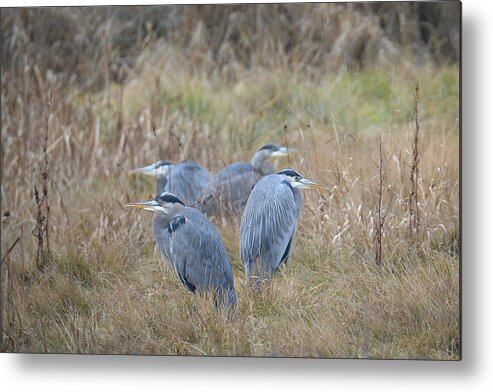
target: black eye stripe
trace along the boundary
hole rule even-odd
[[[178,203],[184,205],[184,203],[177,197],[171,193],[167,192],[165,192],[157,196],[155,200],[160,203],[162,204],[165,203]]]
[[[162,160],[157,162],[154,164],[155,169],[156,168],[160,168],[158,167],[164,166],[171,165],[171,162],[165,160]]]
[[[281,171],[276,174],[283,175],[285,175],[291,177],[300,178],[304,177],[301,174],[292,169],[285,169]]]
[[[277,144],[271,143],[270,143],[261,147],[258,151],[263,150],[278,150],[281,146]]]

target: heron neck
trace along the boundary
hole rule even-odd
[[[181,204],[177,203],[173,205],[168,214],[169,217],[170,215],[170,219],[174,217],[175,216],[179,215],[182,210],[185,206],[184,206]]]
[[[302,197],[302,192],[297,188],[292,188],[293,190],[295,205],[296,211],[296,215],[298,216],[301,210],[302,202],[303,198]]]
[[[169,223],[175,216],[179,215],[182,210],[185,206],[184,206],[180,204],[175,204],[166,214],[161,212],[155,213],[153,217],[153,222],[159,226],[167,227]]]
[[[263,162],[260,169],[260,173],[264,176],[271,174],[274,174],[276,171],[276,169],[273,164],[272,164],[268,161],[264,161],[266,162]]]
[[[170,163],[168,165],[160,167],[162,168],[160,172],[158,172],[156,177],[157,193],[159,194],[166,191],[169,191],[173,185],[172,182],[172,171],[175,165]]]
[[[166,186],[168,183],[168,179],[166,175],[158,174],[156,177],[156,181],[157,193],[158,195],[166,191]]]
[[[255,171],[257,171],[262,173],[264,165],[264,163],[266,160],[270,155],[268,151],[264,150],[258,150],[253,156],[251,160],[251,163]]]
[[[155,213],[152,220],[155,230],[162,230],[167,228],[173,216],[162,213]]]

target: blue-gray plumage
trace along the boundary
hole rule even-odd
[[[242,217],[240,229],[240,249],[241,257],[245,265],[246,278],[248,282],[253,274],[257,279],[270,279],[273,273],[278,269],[280,265],[288,259],[302,203],[301,189],[311,188],[318,189],[324,189],[324,187],[304,178],[301,174],[291,169],[287,169],[275,174],[271,174],[260,179],[253,189],[247,202]]]
[[[154,212],[153,223],[154,236],[160,252],[167,263],[172,265],[176,273],[186,288],[191,291],[213,291],[216,296],[218,305],[236,308],[237,301],[232,270],[226,250],[219,234],[216,229],[203,213],[196,209],[184,205],[175,195],[166,192],[159,195],[154,199],[147,202],[128,203],[127,206],[145,209]]]
[[[278,157],[286,155],[290,149],[276,144],[267,144],[259,149],[252,158],[251,163],[241,162],[236,162],[224,168],[215,176],[211,178],[207,185],[203,188],[201,198],[201,210],[209,216],[214,216],[218,215],[223,211],[231,212],[235,214],[240,214],[244,207],[252,189],[260,178],[264,176],[275,172],[275,168],[271,163],[266,160],[270,157]]]
[[[169,161],[161,160],[151,165],[131,170],[130,173],[135,173],[139,172],[150,175],[156,176],[156,186],[158,195],[164,192],[170,192],[174,194],[184,202],[187,206],[198,207],[201,195],[203,189],[209,181],[209,172],[203,166],[192,160],[186,160],[180,163],[175,164]]]

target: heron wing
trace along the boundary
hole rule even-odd
[[[215,177],[222,179],[228,178],[231,176],[236,175],[241,173],[250,172],[253,170],[253,166],[251,164],[244,162],[236,162],[232,164],[231,164],[219,171]]]
[[[264,272],[270,274],[276,270],[280,264],[288,258],[297,220],[298,213],[293,189],[290,184],[276,175],[270,175],[261,179],[254,188],[251,193],[245,208],[241,223],[240,234],[241,257],[245,263],[253,263],[260,258]]]
[[[168,183],[168,177],[164,175],[159,175],[156,177],[156,181],[157,193],[158,195],[164,192],[169,191],[168,188],[169,188]]]
[[[181,214],[187,218],[187,223],[181,225],[172,233],[171,240],[171,252],[174,266],[178,275],[187,288],[190,286],[205,290],[214,289],[218,291],[230,290],[234,291],[233,274],[227,253],[219,234],[215,228],[207,219],[204,215],[197,210],[190,208],[184,208]]]
[[[193,161],[184,161],[172,167],[166,183],[164,183],[163,189],[174,194],[188,206],[194,206],[199,201],[202,190],[205,187],[209,180],[209,172],[204,167]]]
[[[243,162],[239,162],[224,169],[207,184],[202,194],[202,207],[204,211],[211,215],[215,215],[219,214],[220,208],[223,207],[236,212],[242,211],[244,207],[252,189],[259,178],[258,174],[254,171],[252,166]]]
[[[196,291],[196,286],[191,283],[188,279],[187,266],[187,261],[185,260],[176,270],[178,276],[181,281],[186,288],[193,293]]]

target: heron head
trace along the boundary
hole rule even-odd
[[[142,173],[147,175],[158,176],[167,176],[169,169],[173,164],[172,162],[165,160],[160,160],[150,165],[134,169],[129,171],[129,173]]]
[[[181,207],[185,205],[180,199],[173,194],[168,192],[163,192],[155,198],[145,202],[135,202],[127,203],[126,206],[129,207],[138,208],[153,212],[160,212],[168,215],[171,211],[177,207]]]
[[[286,156],[290,150],[291,151],[296,150],[295,148],[290,148],[282,146],[278,144],[272,143],[264,145],[256,152],[263,152],[267,154],[269,156],[275,157],[279,157]]]
[[[292,169],[284,169],[276,174],[283,176],[291,185],[293,187],[301,189],[314,189],[323,190],[327,189],[326,187],[303,177],[300,173]]]

